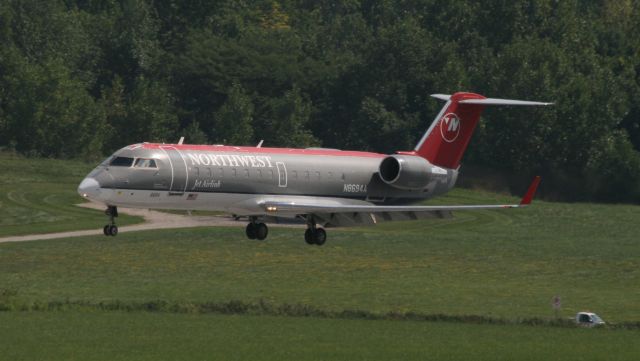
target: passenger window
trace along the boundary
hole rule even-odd
[[[207,173],[208,177],[212,177],[212,170],[211,168],[207,168]]]
[[[308,181],[309,181],[310,177],[310,173],[309,171],[305,171],[304,176],[305,176],[305,180]]]
[[[199,176],[199,168],[197,167],[195,167],[195,175],[198,176]]]
[[[248,169],[244,169],[244,174],[245,178],[249,178],[249,171]]]
[[[133,158],[125,157],[116,157],[112,159],[109,165],[111,166],[126,167],[131,167],[133,163]]]
[[[293,179],[297,179],[297,171],[293,171],[291,172],[292,176]]]
[[[319,181],[321,178],[321,173],[318,171],[314,172],[316,173],[316,177]]]
[[[238,169],[234,168],[232,170],[232,176],[235,177],[237,176],[237,170]]]

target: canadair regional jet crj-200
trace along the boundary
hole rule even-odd
[[[416,202],[446,193],[455,185],[461,159],[483,110],[487,105],[546,105],[550,103],[487,98],[477,94],[460,92],[452,95],[436,94],[432,96],[447,102],[413,151],[400,151],[390,155],[366,152],[316,148],[300,149],[211,145],[167,144],[144,143],[131,145],[119,150],[87,175],[78,188],[79,194],[89,200],[105,204],[110,221],[104,228],[105,235],[115,236],[118,231],[114,221],[118,207],[222,211],[249,218],[245,233],[249,239],[264,240],[269,232],[265,222],[286,218],[303,219],[308,226],[303,238],[309,244],[323,245],[327,239],[324,227],[374,224],[381,221],[448,216],[450,211],[521,207],[530,204],[540,179],[534,180],[520,203],[512,205],[470,205],[436,206],[410,205]]]

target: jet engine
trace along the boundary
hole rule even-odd
[[[419,156],[405,155],[396,155],[387,156],[380,164],[379,169],[379,175],[384,182],[399,189],[416,190],[424,189],[435,177],[447,176],[447,172],[445,169],[431,165],[427,160]]]

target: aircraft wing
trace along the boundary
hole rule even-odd
[[[404,219],[435,218],[444,218],[449,217],[451,211],[466,210],[498,209],[519,208],[524,207],[530,204],[540,181],[540,177],[536,177],[533,181],[519,204],[468,205],[413,206],[382,206],[371,204],[337,204],[333,202],[324,202],[317,200],[311,203],[288,201],[274,201],[270,200],[264,201],[261,205],[268,213],[276,216],[280,214],[314,215],[326,225],[339,226],[376,223],[380,221],[386,221]]]

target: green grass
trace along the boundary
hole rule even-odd
[[[541,327],[476,325],[441,323],[352,320],[242,316],[104,312],[76,312],[20,312],[0,313],[0,360],[15,360],[39,359],[56,360],[317,360],[563,360],[636,360],[640,350],[637,331],[612,330],[564,329]]]
[[[238,300],[247,304],[302,305],[330,312],[360,310],[377,314],[414,312],[426,315],[443,314],[453,316],[475,315],[515,322],[524,318],[553,319],[552,296],[562,296],[561,318],[567,318],[582,310],[594,310],[610,323],[640,322],[639,206],[534,202],[533,206],[519,210],[458,212],[453,219],[387,223],[368,228],[328,229],[328,243],[322,247],[305,245],[301,229],[272,228],[267,242],[248,241],[241,227],[204,228],[124,233],[115,238],[92,237],[0,244],[0,305],[10,310],[0,313],[0,359],[208,359],[424,359],[426,354],[436,359],[627,359],[638,354],[637,330],[587,330],[566,328],[379,320],[325,319],[246,315],[186,314],[107,311],[75,304],[136,304],[159,301],[180,305]],[[103,214],[71,206],[81,200],[75,193],[76,186],[91,166],[83,163],[25,159],[1,154],[0,159],[5,171],[0,176],[2,187],[0,234],[31,233],[65,229],[96,228],[105,222]],[[459,189],[431,204],[458,204],[518,202],[514,197]],[[59,311],[21,312],[16,310],[56,301],[70,306]]]
[[[100,211],[83,209],[73,205],[84,202],[76,192],[77,187],[84,177],[95,165],[76,161],[65,161],[50,159],[32,159],[0,151],[0,237],[15,235],[35,234],[87,229],[98,229],[107,223],[107,217]],[[124,225],[141,222],[142,218],[123,215],[118,218],[118,225]]]
[[[458,213],[455,219],[392,223],[362,229],[330,230],[328,243],[322,247],[311,247],[302,242],[302,229],[272,229],[269,242],[246,241],[241,228],[208,228],[130,233],[107,239],[100,236],[62,240],[0,245],[0,287],[17,291],[16,298],[27,302],[71,299],[93,301],[111,300],[132,301],[166,300],[172,302],[191,301],[195,302],[239,300],[248,302],[301,303],[329,310],[360,309],[376,312],[407,312],[486,315],[499,318],[552,317],[551,298],[559,294],[563,300],[562,317],[569,317],[581,310],[593,310],[610,322],[640,321],[640,276],[638,231],[636,222],[638,206],[576,205],[538,202],[535,206],[521,210]],[[454,196],[461,197],[468,192],[458,191]]]

